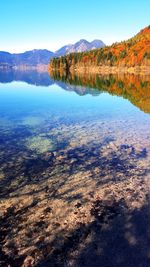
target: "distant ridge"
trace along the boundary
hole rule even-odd
[[[105,46],[106,45],[102,42],[104,41],[98,40],[94,40],[91,42],[86,41],[88,40],[82,39],[80,40],[74,44],[70,44],[63,47],[55,52],[55,56],[60,56],[71,53],[76,52],[80,52],[89,51],[97,48],[101,48]]]
[[[106,45],[100,40],[95,40],[91,42],[85,41],[87,40],[82,39],[74,44],[66,45],[61,48],[55,52],[50,51],[45,49],[36,49],[22,53],[11,53],[3,51],[0,51],[0,68],[10,68],[20,66],[27,66],[32,67],[30,66],[44,65],[48,65],[49,62],[52,58],[65,55],[72,52],[77,52],[88,51],[99,47],[103,47]]]

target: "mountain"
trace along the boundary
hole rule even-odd
[[[104,47],[106,45],[100,40],[96,39],[91,42],[92,48],[93,49]]]
[[[39,49],[41,50],[33,49],[35,50],[25,52],[23,53],[17,54],[13,54],[13,61],[14,65],[22,65],[20,64],[27,65],[33,65],[44,64],[48,64],[49,60],[54,56],[54,53],[45,49]]]
[[[0,51],[0,63],[5,64],[12,64],[12,54],[8,52]]]
[[[108,68],[114,67],[118,68],[119,67],[127,67],[125,68],[140,66],[140,68],[144,66],[150,67],[150,25],[142,30],[136,35],[132,38],[128,40],[98,49],[90,49],[93,51],[89,51],[78,53],[74,53],[61,58],[56,58],[51,61],[50,65],[50,69],[62,69],[66,70],[76,69],[76,71],[82,71],[84,70],[97,72],[101,69],[105,67],[110,67]],[[97,42],[100,43],[97,40],[93,41],[93,46],[96,46]]]
[[[72,52],[79,52],[94,49],[97,47],[103,47],[104,43],[103,42],[99,40],[95,40],[91,43],[85,40],[80,40],[80,41],[74,44],[67,45],[62,47],[58,51],[54,52],[44,49],[36,49],[22,53],[15,54],[7,53],[9,52],[0,51],[0,68],[4,69],[4,68],[8,69],[12,67],[25,66],[29,66],[29,67],[33,66],[42,65],[48,65],[49,62],[52,58],[60,56],[65,55]]]
[[[70,53],[81,52],[92,50],[98,48],[104,47],[106,45],[100,40],[94,40],[91,42],[86,41],[88,40],[82,39],[81,40],[75,43],[76,44],[71,44],[64,46],[55,52],[55,56],[59,57],[60,56],[65,55]]]
[[[13,54],[6,52],[0,51],[0,66],[3,67],[5,66],[6,67],[22,65],[34,66],[40,64],[48,64],[50,59],[54,56],[54,53],[50,51],[46,50],[38,50],[34,49],[36,50],[29,51],[22,53],[17,54]]]

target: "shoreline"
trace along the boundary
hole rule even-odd
[[[79,74],[99,74],[124,74],[128,73],[132,74],[150,75],[150,66],[138,66],[132,67],[114,66],[80,66],[72,67],[72,65],[69,69],[69,72],[74,73],[72,72]],[[63,72],[66,71],[62,68],[57,69],[53,68],[50,66],[48,66],[48,71],[52,72],[55,71]]]

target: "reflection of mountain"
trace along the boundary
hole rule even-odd
[[[0,83],[8,83],[14,81],[21,81],[38,86],[49,86],[53,84],[55,79],[55,83],[65,90],[69,91],[73,91],[80,95],[90,94],[94,96],[98,95],[103,92],[107,92],[113,95],[117,95],[129,100],[133,104],[145,112],[150,114],[150,76],[143,76],[130,74],[124,75],[109,75],[105,76],[97,75],[83,75],[79,76],[72,74],[66,75],[65,73],[55,72],[51,73],[51,78],[47,72],[41,72],[34,70],[22,71],[16,70],[0,71],[0,72]]]
[[[35,70],[31,71],[31,70],[26,71],[12,70],[2,71],[1,69],[0,74],[0,82],[3,83],[8,83],[14,81],[22,81],[27,83],[30,84],[45,86],[49,86],[53,84],[53,80],[52,80],[47,72],[39,72]]]
[[[109,75],[105,76],[97,75],[84,75],[78,76],[75,74],[67,74],[58,72],[54,72],[50,74],[54,79],[59,81],[66,82],[66,84],[62,83],[59,85],[63,88],[65,87],[66,90],[73,90],[80,95],[89,93],[93,95],[93,88],[98,89],[98,92],[107,92],[113,95],[117,95],[129,100],[133,104],[139,108],[146,113],[150,113],[150,76],[143,76],[130,74],[122,75]]]
[[[55,83],[62,88],[67,91],[72,91],[78,94],[78,95],[83,96],[89,94],[95,96],[99,95],[101,92],[97,89],[85,87],[81,85],[76,85],[65,83],[61,81],[56,81],[55,79]]]

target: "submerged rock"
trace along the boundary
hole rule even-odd
[[[53,141],[47,138],[42,137],[38,136],[33,136],[35,137],[28,138],[27,142],[26,143],[27,148],[37,152],[38,153],[44,153],[50,151],[54,151],[55,149],[55,145]]]
[[[34,258],[30,256],[27,256],[25,259],[23,264],[22,267],[30,267],[34,266]]]

